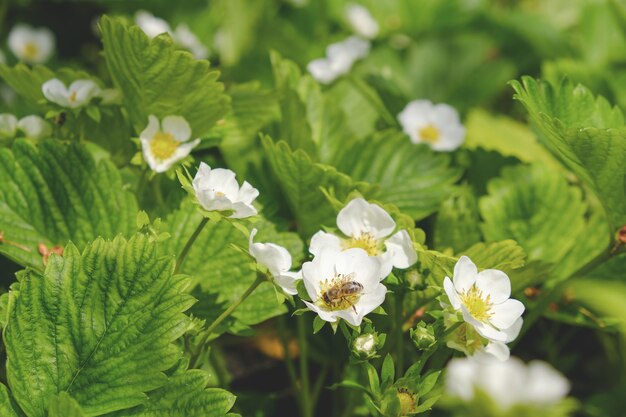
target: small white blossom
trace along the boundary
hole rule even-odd
[[[17,125],[18,121],[16,117],[12,114],[6,113],[2,113],[0,116],[0,139],[11,139],[15,137],[17,129]]]
[[[275,283],[279,285],[285,293],[292,295],[297,294],[296,283],[298,279],[301,279],[301,273],[290,271],[292,260],[290,253],[287,249],[279,245],[272,243],[254,243],[253,240],[257,233],[257,229],[253,229],[250,234],[249,241],[249,252],[255,258],[256,262],[266,267],[271,275]]]
[[[367,355],[371,355],[375,353],[377,341],[375,336],[372,334],[364,334],[356,338],[354,342],[354,347],[357,352]]]
[[[24,133],[25,137],[33,139],[41,139],[46,138],[51,136],[53,131],[51,125],[41,117],[36,115],[29,115],[19,120],[17,127]]]
[[[43,94],[47,100],[60,106],[73,109],[85,106],[89,104],[91,100],[99,95],[101,91],[100,87],[93,81],[88,79],[81,79],[73,81],[68,87],[60,80],[55,78],[47,81],[42,86],[42,90]]]
[[[354,31],[359,35],[369,39],[373,39],[378,35],[379,29],[378,22],[373,17],[367,8],[361,5],[355,3],[351,3],[346,6],[346,17],[348,22]]]
[[[191,135],[191,129],[184,117],[172,115],[166,117],[160,122],[156,116],[150,115],[147,127],[140,133],[140,137],[144,158],[152,170],[159,173],[167,171],[172,165],[188,156],[193,148],[200,143],[199,138],[189,142]]]
[[[233,214],[228,217],[233,218],[246,218],[257,214],[257,209],[251,204],[259,194],[258,190],[253,187],[246,181],[239,187],[233,171],[220,168],[212,169],[205,163],[201,163],[198,171],[193,180],[193,186],[197,198],[201,206],[208,211],[227,211],[232,210]]]
[[[446,276],[444,280],[444,289],[453,309],[461,312],[465,322],[469,324],[483,337],[490,341],[495,342],[488,350],[502,348],[502,344],[512,341],[517,335],[521,326],[521,316],[525,310],[524,306],[520,301],[509,298],[511,294],[511,285],[508,276],[502,271],[491,269],[484,270],[479,273],[474,263],[466,256],[462,256],[455,266],[453,280]],[[441,305],[446,307],[445,302]]]
[[[348,73],[356,61],[365,57],[369,52],[370,46],[370,42],[355,36],[351,36],[343,41],[329,45],[326,50],[326,57],[314,60],[307,65],[307,69],[315,79],[324,84],[329,84],[342,75]]]
[[[337,225],[339,229],[346,237],[339,237],[333,234],[319,231],[312,237],[309,250],[312,254],[317,256],[325,248],[330,248],[339,251],[354,248],[361,248],[370,256],[375,257],[380,261],[383,279],[390,273],[393,267],[405,269],[417,262],[417,255],[408,232],[404,229],[392,234],[396,227],[396,223],[384,209],[361,198],[352,199],[337,215]]]
[[[151,13],[147,11],[143,10],[138,10],[135,15],[135,22],[144,32],[148,37],[153,38],[163,33],[172,33],[170,26],[167,21],[164,20],[155,16]]]
[[[452,107],[446,104],[434,104],[427,100],[414,100],[409,103],[397,117],[404,131],[413,143],[427,143],[434,151],[452,151],[460,147],[464,140],[465,136],[465,129],[461,122],[457,111]]]
[[[568,380],[548,364],[541,361],[532,361],[526,365],[519,359],[513,357],[503,362],[495,359],[483,358],[479,360],[468,358],[459,358],[451,360],[448,366],[445,381],[446,391],[450,396],[458,398],[466,402],[474,400],[477,390],[487,395],[504,411],[515,405],[531,405],[541,409],[558,403],[565,398],[570,388]]]
[[[14,55],[20,60],[32,64],[42,64],[49,60],[54,52],[55,44],[54,34],[48,28],[40,28],[36,29],[24,24],[17,24],[11,30],[8,37],[8,45]]]
[[[173,34],[173,39],[177,45],[190,51],[196,59],[206,59],[209,55],[208,49],[189,28],[185,23],[180,23],[176,28]]]
[[[370,256],[362,249],[354,248],[343,251],[338,251],[330,249],[323,250],[312,261],[304,263],[302,270],[303,280],[308,294],[313,302],[304,301],[308,308],[317,313],[321,319],[330,322],[335,322],[340,318],[355,326],[360,325],[364,316],[371,312],[383,303],[386,293],[386,287],[379,282],[382,278],[380,262],[375,258]]]

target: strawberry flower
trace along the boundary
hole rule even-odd
[[[301,279],[301,273],[297,272],[291,272],[292,257],[287,249],[279,245],[272,243],[254,243],[253,240],[257,233],[256,228],[251,231],[249,238],[249,252],[255,259],[257,263],[266,267],[271,275],[275,283],[281,287],[285,293],[292,295],[297,294],[296,283],[298,279]]]

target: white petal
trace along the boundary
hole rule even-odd
[[[253,229],[250,235],[249,242],[249,249],[250,253],[258,263],[267,267],[271,274],[275,277],[289,270],[292,262],[291,256],[287,249],[279,245],[272,243],[253,243],[253,239],[256,234],[256,229]]]
[[[461,256],[456,264],[454,268],[453,281],[457,292],[461,293],[465,292],[472,287],[476,281],[478,273],[476,265],[466,256]]]
[[[374,38],[378,34],[379,26],[376,20],[372,16],[367,8],[357,4],[352,3],[346,6],[346,16],[349,23],[357,34],[370,39]]]
[[[34,39],[39,49],[39,55],[36,60],[33,60],[33,63],[43,63],[49,60],[54,52],[55,46],[55,38],[53,32],[47,28],[38,28],[34,34]]]
[[[94,81],[86,79],[75,80],[69,87],[68,92],[69,93],[68,102],[70,108],[76,108],[87,105],[95,97],[100,94],[100,88]],[[72,100],[72,95],[74,95],[74,100]]]
[[[254,200],[258,197],[259,191],[246,181],[244,182],[239,190],[238,196],[238,200],[250,206]]]
[[[167,133],[171,135],[177,140],[181,142],[185,142],[190,139],[191,135],[191,128],[185,118],[181,116],[169,115],[171,116],[167,116],[163,119],[161,124],[163,132]]]
[[[18,124],[18,119],[13,115],[8,113],[0,114],[0,138],[13,139],[15,136]]]
[[[505,342],[507,338],[506,333],[497,329],[490,325],[477,320],[470,314],[463,304],[461,304],[461,311],[465,322],[466,322],[473,326],[478,333],[483,337],[489,340],[494,341]]]
[[[204,186],[208,189],[223,193],[232,201],[238,201],[239,186],[236,180],[236,175],[232,170],[221,168],[216,168],[211,170],[211,171]]]
[[[69,105],[68,96],[69,98],[69,93],[64,83],[58,79],[54,78],[45,82],[42,86],[42,92],[45,98],[49,101],[64,107],[68,107]]]
[[[151,14],[151,13],[144,10],[138,10],[135,16],[135,22],[144,32],[148,37],[153,38],[163,33],[167,33],[171,32],[170,26],[166,21]]]
[[[319,265],[319,261],[313,260],[314,261],[305,262],[302,266],[302,275],[304,284],[308,294],[312,301],[315,302],[317,299],[320,292],[320,281],[324,279],[320,270]]]
[[[385,241],[385,245],[388,252],[390,252],[394,267],[401,269],[405,269],[414,264],[417,260],[417,254],[413,246],[411,238],[406,230],[400,230]]]
[[[467,359],[456,358],[451,360],[447,367],[445,381],[445,389],[447,393],[454,397],[457,397],[465,401],[471,401],[474,397],[474,384],[477,373],[477,362]]]
[[[418,132],[418,127],[422,125],[428,124],[427,117],[432,108],[432,103],[427,100],[415,100],[408,103],[403,110],[399,113],[397,117],[405,133],[410,137],[413,142],[419,141]]]
[[[335,80],[340,74],[332,67],[330,61],[325,58],[321,58],[311,61],[307,66],[307,71],[319,82],[324,84],[328,84]]]
[[[461,303],[455,288],[452,282],[449,277],[445,277],[443,282],[444,290],[449,299],[450,303],[455,310],[461,310]]]
[[[505,361],[509,359],[510,355],[510,351],[506,344],[502,342],[498,342],[490,341],[483,350],[485,353],[490,355],[501,361]]]
[[[364,233],[368,233],[378,239],[384,238],[392,233],[395,228],[395,222],[387,212],[378,205],[369,203],[361,198],[357,198],[350,201],[339,213],[337,217],[337,226],[346,236],[357,237]]]
[[[309,248],[309,252],[314,255],[318,255],[325,247],[331,248],[338,251],[342,251],[341,243],[341,239],[333,234],[327,233],[323,231],[319,231],[312,236]]]
[[[49,123],[42,118],[36,115],[31,115],[23,118],[18,122],[17,127],[24,132],[25,136],[29,138],[36,139],[40,139],[45,138],[51,136],[52,132],[52,128]]]
[[[496,328],[503,330],[512,326],[520,317],[523,313],[525,309],[524,305],[520,301],[513,299],[509,299],[502,303],[493,305],[491,308],[493,315],[489,320]]]
[[[570,390],[570,385],[569,381],[550,365],[541,361],[531,361],[528,365],[528,379],[526,389],[526,398],[528,402],[545,406],[556,404],[564,398]]]
[[[374,257],[370,257],[363,249],[357,248],[352,248],[336,254],[334,264],[336,272],[343,275],[354,274],[354,280],[360,283],[364,286],[364,292],[377,287],[381,279],[381,266],[379,261]],[[322,254],[327,253],[322,251]]]
[[[258,213],[257,209],[253,206],[242,202],[234,202],[232,205],[232,209],[235,210],[233,214],[228,217],[230,218],[241,219],[250,217],[254,216]]]
[[[284,292],[290,295],[297,295],[297,281],[302,279],[301,272],[294,272],[288,271],[274,277],[275,282],[282,288]]]
[[[481,290],[484,295],[490,295],[492,303],[497,304],[502,303],[510,297],[511,293],[511,286],[509,278],[504,272],[493,269],[488,269],[480,272],[476,278],[475,284],[477,288]]]
[[[157,117],[153,115],[149,115],[148,120],[148,124],[144,130],[140,134],[140,139],[152,140],[159,130],[160,126],[159,121]]]
[[[502,329],[506,334],[507,336],[507,340],[506,338],[505,343],[509,343],[516,339],[518,336],[520,332],[523,325],[523,319],[524,318],[520,317],[513,323],[513,325],[506,329]]]
[[[337,312],[326,311],[321,309],[314,304],[309,302],[305,300],[303,300],[303,301],[309,309],[317,313],[322,320],[329,322],[336,322],[337,320]]]

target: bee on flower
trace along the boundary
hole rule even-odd
[[[434,104],[427,100],[414,100],[407,104],[406,106],[398,116],[398,120],[402,126],[403,130],[414,144],[424,143],[431,147],[434,151],[452,151],[460,147],[464,140],[465,136],[465,129],[461,122],[457,111],[452,107],[446,104]]]
[[[317,256],[325,248],[330,248],[339,251],[354,248],[361,248],[370,256],[377,258],[381,265],[381,270],[384,278],[391,272],[392,268],[406,269],[417,261],[417,255],[410,237],[407,231],[403,229],[393,233],[396,228],[396,223],[384,209],[361,198],[352,199],[337,215],[337,226],[344,236],[338,236],[322,231],[317,232],[312,238],[309,249],[310,253]]]
[[[31,64],[42,64],[48,61],[54,52],[55,46],[55,38],[53,32],[46,28],[34,28],[25,24],[17,24],[10,31],[8,37],[8,45],[13,54],[21,61]]]
[[[191,137],[191,128],[184,117],[173,115],[167,116],[160,121],[156,116],[150,114],[148,125],[140,134],[140,140],[143,152],[144,158],[152,170],[158,173],[164,172],[171,168],[175,163],[183,159],[189,155],[192,149],[200,143],[200,139],[189,141]]]

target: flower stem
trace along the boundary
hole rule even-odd
[[[190,237],[186,243],[183,249],[178,257],[176,261],[176,265],[174,273],[180,272],[183,263],[187,255],[193,244],[201,232],[208,222],[210,218],[203,218],[202,220],[194,232]]]
[[[395,334],[396,332],[396,352],[397,356],[396,361],[396,375],[402,375],[404,370],[404,354],[403,331],[403,325],[404,321],[403,308],[404,293],[401,289],[397,289],[395,295],[395,307],[394,311],[395,315],[396,327]]]
[[[287,330],[285,317],[282,315],[278,317],[278,323],[279,333],[284,353],[284,360],[290,382],[293,387],[295,391],[295,395],[302,415],[303,413],[302,408],[301,391],[299,386],[294,364],[289,350],[289,337]]]
[[[266,278],[262,275],[257,275],[256,279],[246,291],[239,297],[214,321],[208,326],[204,333],[200,342],[198,343],[199,347],[198,351],[194,353],[190,361],[190,368],[194,368],[197,364],[197,362],[204,352],[210,336],[215,329],[238,308],[245,299],[254,292],[255,289],[262,283],[266,281]]]
[[[302,413],[302,417],[311,417],[313,416],[310,399],[309,377],[308,358],[308,347],[306,337],[306,332],[304,318],[303,316],[299,316],[297,321],[298,335],[298,340],[300,352],[299,362],[300,368],[301,393]]]

